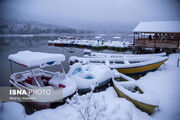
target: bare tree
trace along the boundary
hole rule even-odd
[[[79,113],[83,120],[96,120],[101,116],[103,116],[103,111],[105,111],[106,107],[105,108],[104,97],[101,97],[97,99],[95,99],[93,95],[94,93],[93,94],[94,87],[91,91],[91,92],[81,96],[77,94],[70,100],[68,100],[68,102],[73,108],[77,110],[78,114]],[[102,102],[97,102],[99,101],[104,101]]]

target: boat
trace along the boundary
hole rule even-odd
[[[91,50],[87,49],[84,50],[84,55],[90,55],[91,54]]]
[[[119,54],[105,53],[100,53],[88,51],[88,54],[86,54],[86,50],[84,50],[84,57],[101,57],[112,58],[116,58],[131,57],[151,57],[162,56],[160,57],[166,56],[166,52],[161,53],[149,54]]]
[[[92,40],[88,39],[81,39],[81,40],[73,38],[74,39],[66,38],[58,38],[58,40],[49,40],[48,43],[49,46],[53,46],[54,44],[54,46],[65,47],[70,47],[75,46],[73,47],[87,48],[91,48],[96,50],[100,50],[108,48],[109,49],[120,50],[124,50],[130,48],[128,47],[132,47],[132,43],[131,43],[127,41],[113,41],[107,40],[109,41],[104,41],[103,39],[99,39],[95,40],[97,39]]]
[[[10,61],[11,69],[10,81],[9,81],[11,85],[20,90],[38,90],[36,89],[45,90],[50,90],[52,94],[48,95],[39,95],[25,94],[36,107],[35,109],[49,108],[50,107],[56,102],[63,102],[68,98],[72,96],[76,91],[77,87],[75,83],[65,74],[64,69],[61,63],[61,62],[65,61],[65,56],[62,54],[56,54],[39,52],[25,51],[20,51],[15,54],[12,54],[8,56],[8,60]],[[55,65],[60,65],[62,69],[63,72],[53,72],[42,69],[49,66],[53,66]],[[20,72],[13,72],[13,63],[23,66],[29,69],[29,70],[24,71]]]
[[[119,74],[114,75],[113,79],[112,77],[113,86],[119,97],[121,97],[125,98],[129,101],[133,103],[136,107],[145,112],[149,114],[152,114],[155,108],[157,108],[159,105],[159,100],[158,100],[156,95],[155,94],[151,92],[147,93],[142,90],[137,83],[137,81],[136,81],[130,77],[125,75],[121,73],[117,73]]]
[[[91,87],[95,87],[95,89],[98,89],[105,86],[110,82],[113,75],[113,71],[106,66],[104,65],[95,65],[93,64],[83,65],[79,63],[76,63],[71,66],[69,72],[66,74],[77,84],[78,92],[81,93],[86,93],[94,89]]]
[[[129,75],[144,74],[148,72],[157,70],[168,58],[169,57],[152,56],[151,57],[146,55],[146,56],[141,57],[137,56],[125,56],[121,58],[117,57],[119,58],[100,57],[83,57],[71,56],[69,60],[69,64],[72,64],[78,62],[82,64],[87,64],[91,63],[96,64],[104,64],[108,66],[108,67],[112,69],[116,69],[121,73]]]

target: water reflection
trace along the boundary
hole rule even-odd
[[[0,73],[1,77],[0,82],[0,86],[5,86],[9,85],[10,67],[10,65],[8,59],[8,55],[11,54],[19,52],[17,51],[27,50],[42,52],[57,53],[64,54],[66,57],[66,61],[62,63],[64,67],[66,72],[69,70],[69,57],[72,56],[83,56],[83,48],[76,48],[70,47],[72,48],[62,47],[64,48],[58,47],[48,46],[47,42],[49,41],[47,40],[57,39],[57,37],[55,35],[53,38],[49,36],[50,37],[46,36],[47,37],[0,37],[0,67]],[[13,63],[14,72],[21,71],[28,69],[21,66],[14,64]],[[55,71],[60,71],[60,66],[55,66],[53,67],[49,67],[45,68],[48,70]],[[97,51],[100,52],[109,52],[113,53],[116,51],[104,50],[102,51]],[[72,51],[74,52],[71,52]]]

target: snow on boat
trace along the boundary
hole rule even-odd
[[[149,54],[117,54],[103,53],[99,53],[88,51],[88,54],[86,49],[85,51],[84,49],[84,57],[101,57],[116,58],[131,57],[149,57],[162,56],[166,56],[166,52],[161,53]]]
[[[88,55],[88,57],[91,53],[91,50],[85,49],[84,51],[84,55]]]
[[[142,74],[146,73],[150,71],[153,71],[159,68],[168,58],[169,57],[165,57],[153,56],[152,57],[146,56],[141,57],[131,56],[124,56],[121,58],[116,58],[96,57],[83,57],[71,56],[69,60],[69,63],[72,64],[76,62],[78,62],[84,64],[94,63],[95,64],[104,64],[108,66],[108,67],[112,69],[116,69],[121,73],[132,75],[135,74]]]
[[[113,71],[108,68],[107,66],[103,65],[95,65],[93,64],[83,65],[79,63],[74,63],[70,68],[69,73],[68,71],[68,75],[77,85],[78,91],[82,93],[85,93],[90,91],[92,86],[96,86],[96,88],[100,88],[106,85],[110,82],[113,75]]]
[[[42,106],[51,107],[50,104],[54,102],[59,102],[60,100],[64,100],[68,97],[72,96],[75,92],[77,88],[76,84],[65,74],[63,67],[61,64],[62,61],[65,61],[65,56],[62,54],[55,54],[38,52],[24,51],[17,52],[19,53],[9,55],[9,57],[8,58],[11,64],[11,72],[12,70],[12,62],[29,68],[30,70],[25,71],[21,72],[12,73],[10,77],[10,83],[15,87],[21,90],[29,90],[40,89],[47,90],[47,89],[51,90],[51,94],[49,95],[44,95],[34,96],[30,94],[27,95],[32,101],[33,102],[37,104],[41,107],[41,102],[45,102],[50,103]],[[47,66],[52,66],[54,65],[61,65],[63,71],[62,73],[58,72],[52,72],[45,70],[41,69]]]
[[[82,40],[74,39],[60,39],[56,40],[52,40],[54,41],[50,40],[48,41],[48,45],[52,46],[51,45],[62,47],[68,46],[67,47],[75,46],[84,48],[85,47],[92,48],[98,50],[108,48],[112,49],[119,50],[127,49],[128,47],[132,47],[132,43],[131,43],[127,41],[113,41],[107,40],[109,41],[104,41],[103,39],[99,40],[101,39],[94,40],[80,39]]]
[[[143,111],[149,113],[147,114],[151,114],[154,110],[155,108],[159,106],[159,102],[156,95],[153,93],[147,93],[145,92],[140,88],[135,80],[123,74],[119,73],[115,75],[114,76],[112,79],[113,82],[113,86],[119,97],[121,97],[125,98],[131,102],[138,108]]]

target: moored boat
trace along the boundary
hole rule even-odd
[[[131,57],[157,57],[157,56],[161,57],[166,56],[166,53],[165,52],[161,53],[149,54],[119,54],[105,53],[100,53],[88,51],[90,52],[86,55],[85,52],[86,54],[86,49],[84,52],[84,57],[101,57],[112,58],[116,58]]]
[[[147,57],[149,56],[140,57],[132,56],[134,57],[129,56],[120,58],[116,58],[96,57],[83,57],[71,56],[69,60],[69,63],[72,64],[76,62],[78,62],[84,64],[94,63],[95,64],[104,64],[108,66],[109,68],[113,69],[117,69],[119,72],[130,75],[139,74],[143,74],[148,72],[153,71],[159,68],[168,58],[169,57],[161,57],[157,56]]]
[[[50,90],[52,94],[48,95],[37,95],[27,94],[27,96],[30,100],[31,102],[35,104],[35,106],[36,106],[40,107],[35,109],[39,110],[38,109],[51,107],[51,105],[55,102],[62,102],[67,98],[73,95],[76,91],[77,87],[75,83],[66,75],[63,68],[61,64],[61,62],[65,60],[65,56],[62,54],[55,54],[38,52],[24,51],[17,52],[19,53],[9,55],[9,57],[8,58],[11,64],[11,69],[12,73],[10,77],[10,81],[11,85],[21,90],[38,90],[36,89],[45,90]],[[52,72],[45,70],[41,69],[47,66],[53,66],[55,65],[61,65],[62,70],[63,72],[62,73],[58,72]],[[12,63],[15,63],[22,66],[26,67],[31,70],[25,70],[27,71],[13,73],[12,67]]]
[[[86,48],[84,47],[88,48],[92,48],[96,50],[100,50],[108,48],[110,49],[117,50],[122,50],[126,49],[130,47],[132,43],[130,43],[127,41],[113,41],[107,40],[109,41],[105,41],[102,39],[97,39],[99,40],[95,39],[94,40],[88,39],[78,39],[72,38],[74,39],[68,38],[60,38],[57,40],[50,40],[48,41],[48,45],[52,45],[62,47],[70,47],[74,46],[75,47]]]
[[[155,94],[153,93],[147,93],[142,90],[138,85],[136,81],[129,77],[120,73],[114,76],[112,80],[113,84],[113,86],[119,97],[121,97],[125,98],[129,101],[133,103],[136,107],[143,111],[149,113],[147,114],[152,114],[155,108],[159,106],[159,102]]]
[[[106,85],[110,82],[113,75],[113,71],[108,68],[107,66],[103,65],[95,65],[93,64],[83,65],[79,63],[74,63],[70,68],[69,73],[68,71],[68,75],[77,85],[78,91],[81,93],[85,93],[91,91],[93,86],[95,86],[95,90],[97,87],[97,89],[102,87]]]

